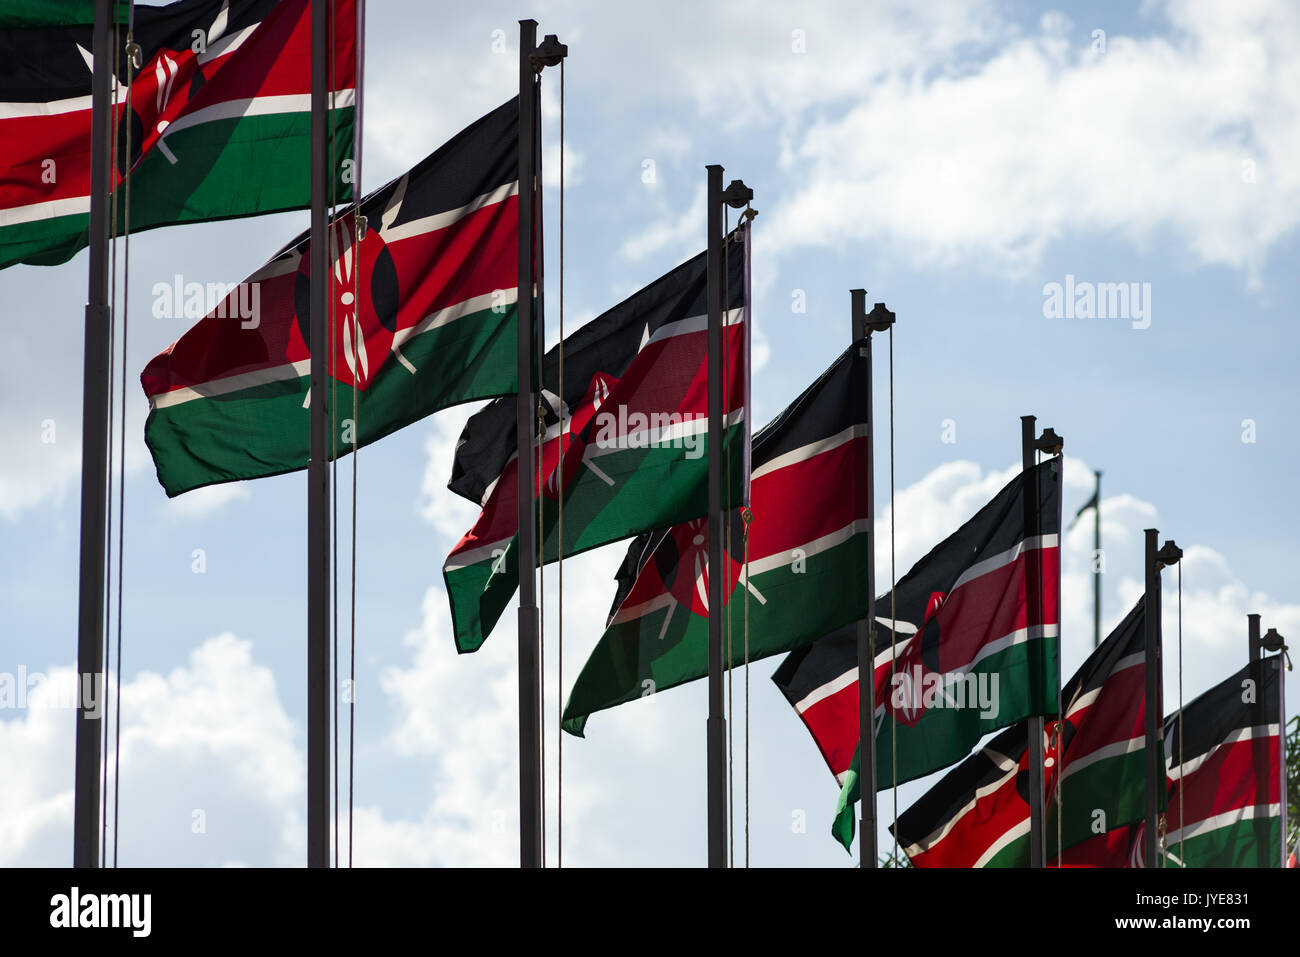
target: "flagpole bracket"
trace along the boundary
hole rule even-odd
[[[753,190],[745,185],[742,180],[734,179],[723,192],[721,198],[726,205],[734,209],[739,209],[747,206],[753,199]]]
[[[868,338],[874,332],[883,332],[889,330],[895,322],[897,316],[882,302],[875,303],[869,314],[866,310],[866,289],[852,289],[851,294],[851,309],[853,340],[858,342]]]
[[[1280,653],[1286,656],[1287,671],[1293,670],[1291,661],[1289,657],[1289,648],[1284,639],[1275,628],[1271,628],[1260,638],[1260,646],[1262,650],[1274,653]]]
[[[1033,444],[1034,450],[1050,455],[1060,454],[1063,449],[1063,437],[1059,436],[1051,427],[1045,429],[1039,438]]]
[[[560,43],[556,34],[550,34],[545,36],[543,40],[529,56],[530,63],[535,73],[540,74],[545,67],[558,65],[568,56],[567,44]]]

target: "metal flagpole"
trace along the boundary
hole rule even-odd
[[[1288,849],[1287,845],[1288,825],[1288,800],[1287,789],[1288,775],[1287,752],[1287,724],[1285,704],[1285,674],[1283,670],[1282,656],[1287,651],[1282,637],[1271,627],[1263,639],[1265,647],[1273,647],[1270,640],[1274,642],[1279,653],[1276,666],[1278,670],[1279,760],[1280,834],[1280,854],[1279,867],[1287,868]]]
[[[868,523],[868,555],[865,586],[868,594],[868,610],[866,619],[857,621],[857,641],[859,688],[859,779],[861,783],[860,866],[870,868],[878,867],[878,830],[876,817],[877,767],[875,740],[874,660],[875,656],[874,634],[876,621],[875,544],[873,369],[871,333],[889,329],[896,316],[879,303],[868,317],[866,310],[866,289],[852,289],[851,294],[851,334],[853,343],[860,343],[861,354],[866,361],[868,456],[865,486]]]
[[[539,637],[536,586],[536,522],[534,442],[536,399],[534,378],[533,221],[535,182],[535,122],[536,80],[531,60],[536,44],[536,20],[520,20],[517,326],[517,398],[518,552],[519,589],[518,636],[519,763],[520,773],[520,867],[542,867],[540,766],[541,734]]]
[[[541,320],[540,281],[535,281],[534,266],[540,263],[540,253],[534,258],[534,242],[540,246],[540,216],[533,216],[540,199],[538,170],[540,150],[538,76],[545,67],[559,64],[567,55],[567,46],[558,42],[556,35],[547,35],[540,46],[536,42],[537,21],[520,19],[517,292],[517,434],[519,606],[518,615],[518,675],[520,798],[520,867],[543,867],[542,837],[542,696],[536,578],[537,554],[537,517],[535,479],[535,437],[538,403],[536,375],[538,336]]]
[[[73,863],[75,867],[99,867],[101,732],[99,706],[103,689],[103,631],[107,458],[109,422],[109,320],[108,283],[109,121],[112,62],[110,48],[112,3],[108,0],[96,0],[92,44],[92,123],[88,298],[84,313],[85,339],[84,343],[79,595],[77,659],[79,679],[75,751]]]
[[[1249,659],[1257,690],[1263,687],[1264,667],[1278,667],[1279,779],[1281,857],[1277,864],[1285,869],[1287,857],[1287,806],[1286,783],[1287,779],[1286,748],[1285,675],[1282,669],[1282,660],[1287,650],[1284,638],[1272,627],[1261,637],[1260,614],[1248,614],[1248,633]],[[1255,747],[1256,780],[1269,781],[1269,772],[1267,754]],[[1267,826],[1258,823],[1266,818],[1255,818],[1257,839],[1262,843],[1267,843]],[[1275,658],[1267,659],[1262,656],[1264,652],[1275,653]],[[1271,795],[1267,795],[1265,804],[1271,804]],[[1252,720],[1252,727],[1259,723]]]
[[[1264,687],[1265,669],[1268,665],[1262,654],[1260,614],[1248,614],[1248,651],[1250,675],[1256,690],[1255,702],[1249,724],[1251,730],[1250,749],[1256,788],[1255,800],[1258,805],[1260,790],[1267,791],[1270,768],[1267,740],[1256,737],[1253,732],[1261,723],[1260,718],[1265,712],[1260,696]],[[1268,847],[1268,819],[1266,815],[1253,817],[1250,824],[1256,843],[1256,862],[1264,855],[1263,865],[1267,866],[1267,856],[1263,849]],[[1265,805],[1270,803],[1266,794]]]
[[[1145,529],[1145,582],[1144,617],[1145,639],[1145,698],[1144,702],[1145,722],[1145,804],[1143,850],[1144,867],[1152,868],[1157,866],[1157,833],[1159,766],[1159,757],[1156,746],[1160,714],[1160,616],[1161,612],[1160,575],[1156,557],[1158,540],[1158,529]]]
[[[1144,755],[1145,767],[1145,803],[1144,866],[1149,868],[1159,867],[1158,823],[1160,793],[1166,781],[1160,746],[1162,739],[1162,670],[1161,569],[1180,560],[1183,553],[1172,539],[1157,549],[1158,529],[1146,529],[1145,534],[1145,564],[1146,590],[1144,607],[1145,625],[1145,698],[1144,705],[1145,727]]]
[[[1023,501],[1026,583],[1027,623],[1041,622],[1041,583],[1037,564],[1029,560],[1028,545],[1040,535],[1039,490],[1034,471],[1037,446],[1036,416],[1022,416],[1022,473],[1025,479]],[[1028,802],[1030,806],[1030,866],[1036,868],[1044,867],[1043,792],[1044,788],[1043,763],[1043,715],[1031,715],[1028,720]]]
[[[726,523],[723,513],[723,444],[724,440],[723,379],[723,242],[723,204],[738,209],[748,205],[754,194],[741,180],[733,180],[724,192],[722,185],[723,166],[707,165],[707,279],[706,290],[708,369],[708,569],[708,715],[706,723],[707,784],[706,788],[708,867],[726,867],[727,833],[726,721],[724,707],[722,610],[724,575],[713,571],[723,569],[723,536]]]
[[[1096,469],[1095,474],[1094,513],[1095,522],[1094,531],[1094,553],[1093,557],[1094,571],[1094,648],[1099,647],[1101,640],[1101,506],[1100,488],[1102,472]]]
[[[706,725],[708,867],[725,867],[727,842],[726,771],[726,721],[723,709],[723,640],[722,629],[723,575],[716,573],[723,568],[722,541],[723,414],[722,305],[722,190],[723,166],[707,165],[707,271],[708,425],[708,569],[708,714]]]
[[[330,530],[328,450],[328,339],[327,318],[330,271],[326,196],[332,173],[328,155],[329,33],[329,3],[313,0],[311,7],[311,130],[310,299],[309,334],[310,338],[308,507],[307,790],[308,867],[328,867],[329,863],[330,805],[330,719],[331,711],[329,641],[330,580]]]

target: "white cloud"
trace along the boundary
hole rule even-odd
[[[61,505],[80,473],[80,440],[70,438],[61,443],[47,444],[39,440],[44,420],[25,417],[17,421],[10,419],[0,426],[0,441],[15,452],[6,457],[6,466],[0,470],[0,518],[15,522],[24,511],[44,502]]]
[[[776,207],[766,233],[783,248],[836,245],[852,239],[887,242],[900,253],[940,267],[960,261],[1016,274],[1038,263],[1049,243],[1066,235],[1115,233],[1140,246],[1167,232],[1200,263],[1257,272],[1275,243],[1300,223],[1300,174],[1291,160],[1300,146],[1300,11],[1285,3],[1212,4],[1172,1],[1160,9],[1173,27],[1169,37],[1135,38],[1111,35],[1104,55],[1093,52],[1083,31],[1070,35],[1060,15],[1046,16],[1038,34],[1007,38],[992,55],[960,72],[942,71],[925,77],[894,72],[866,88],[846,113],[817,120],[787,147],[784,173],[803,187]],[[1243,161],[1253,162],[1257,182],[1243,183]]]
[[[227,633],[207,640],[192,652],[187,663],[165,675],[146,670],[122,687],[120,859],[124,865],[222,865],[235,849],[265,864],[292,864],[301,860],[302,826],[298,809],[305,763],[295,744],[295,727],[283,708],[271,670],[253,661],[251,644]],[[55,668],[19,717],[0,722],[0,764],[14,771],[0,795],[0,862],[7,865],[66,864],[71,851],[72,793],[75,711],[49,704],[58,687],[74,681],[74,668]],[[117,689],[110,687],[109,708],[115,707]],[[114,789],[112,750],[108,789]]]
[[[661,252],[677,253],[679,258],[683,260],[699,253],[703,247],[707,232],[704,226],[707,201],[707,191],[704,185],[700,185],[695,192],[689,208],[683,212],[672,211],[669,203],[660,196],[656,204],[660,211],[657,219],[625,241],[620,249],[620,254],[630,261],[639,262]]]
[[[168,499],[163,506],[165,513],[178,518],[191,519],[202,517],[220,509],[232,502],[248,500],[251,496],[250,482],[231,482],[192,490],[172,499]]]
[[[417,507],[421,517],[435,528],[439,534],[453,542],[457,541],[469,530],[479,514],[479,507],[447,489],[446,484],[451,474],[457,442],[467,420],[478,408],[459,407],[447,410],[431,418],[432,430],[425,441],[426,463],[421,482],[420,501]]]
[[[518,862],[518,693],[514,631],[509,610],[497,630],[477,653],[461,656],[454,649],[446,594],[435,586],[424,596],[422,624],[404,639],[414,656],[410,665],[385,668],[379,681],[399,717],[385,744],[400,757],[419,758],[430,767],[429,802],[418,821],[386,818],[379,808],[370,808],[357,824],[358,862],[368,866],[401,863],[510,866]],[[581,821],[604,787],[603,780],[569,778],[564,792],[566,847],[575,850],[582,833]],[[548,794],[555,800],[554,715],[558,712],[550,682],[545,712],[548,717]],[[568,625],[590,619],[593,606],[581,585],[569,597]],[[554,803],[547,814],[554,826]]]

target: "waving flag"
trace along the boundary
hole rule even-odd
[[[123,206],[122,176],[131,170],[131,231],[173,224],[215,220],[307,207],[310,199],[310,0],[181,0],[163,7],[136,5],[133,36],[142,49],[142,62],[127,97],[127,59],[118,62],[110,93],[119,132],[111,185]],[[92,18],[89,4],[68,4],[58,9],[46,3],[26,12],[4,11],[0,53],[0,268],[21,262],[45,265],[65,262],[87,244],[90,202]],[[333,0],[332,122],[339,175],[332,192],[338,202],[350,201],[357,14],[354,0]]]
[[[557,505],[563,496],[565,556],[699,516],[707,512],[707,357],[706,256],[701,253],[578,330],[564,345],[566,395],[556,395],[558,349],[546,357],[544,403],[549,407],[535,487],[542,519],[539,540],[546,562],[559,556]],[[486,640],[517,586],[518,483],[514,457],[505,450],[515,429],[513,410],[496,403],[470,420],[458,448],[450,487],[464,495],[481,495],[482,515],[447,557],[444,570],[458,651],[474,651]],[[724,466],[733,479],[732,501],[740,501],[747,438],[745,398],[747,351],[746,290],[748,229],[732,233],[724,282]]]
[[[1204,867],[1281,867],[1282,836],[1281,725],[1281,655],[1250,664],[1183,707],[1180,735],[1177,712],[1167,718],[1164,726],[1169,772],[1169,790],[1165,842],[1167,866]]]
[[[866,500],[868,395],[866,361],[858,347],[849,347],[827,371],[754,439],[747,577],[745,573],[745,527],[738,512],[731,513],[724,586],[725,614],[736,628],[742,624],[740,595],[749,594],[748,639],[750,660],[792,650],[866,614],[865,578],[870,517]],[[618,598],[606,630],[575,682],[563,714],[565,730],[580,735],[590,713],[707,675],[708,522],[698,519],[643,536],[633,543],[619,576]]]
[[[336,399],[339,454],[380,438],[428,414],[454,404],[512,393],[516,387],[516,337],[518,201],[518,106],[514,98],[466,129],[407,173],[366,197],[361,204],[364,231],[349,212],[330,225],[332,356],[328,364]],[[273,475],[308,466],[310,239],[306,232],[235,289],[183,337],[148,364],[140,377],[151,408],[144,432],[162,485],[170,496],[208,484]]]
[[[1061,846],[1067,849],[1062,864],[1094,863],[1097,850],[1126,855],[1141,846],[1140,827],[1129,828],[1144,816],[1144,753],[1145,602],[1140,600],[1110,636],[1093,652],[1062,691],[1064,718],[1044,724],[1044,787],[1048,857],[1056,858],[1057,808],[1054,790],[1061,788]],[[1021,721],[955,767],[898,819],[896,834],[914,867],[1029,867],[1028,721]],[[1100,837],[1100,844],[1075,854],[1070,850]]]
[[[1056,708],[1058,664],[1058,555],[1061,459],[1055,457],[1017,476],[969,521],[917,563],[895,587],[897,665],[892,669],[888,634],[877,628],[874,685],[878,741],[891,744],[877,749],[878,788],[890,788],[893,771],[892,734],[897,733],[898,781],[912,780],[960,760],[986,734],[1034,714],[1052,714]],[[850,627],[791,654],[772,678],[805,723],[844,790],[841,801],[841,839],[851,841],[852,815],[846,811],[857,798],[858,681],[856,643]],[[1040,535],[1025,538],[1024,496],[1027,481],[1038,483]],[[1039,565],[1042,594],[1038,619],[1029,622],[1026,583],[1027,562]],[[889,615],[890,599],[887,593],[877,599],[877,614]],[[888,628],[888,617],[877,618]]]

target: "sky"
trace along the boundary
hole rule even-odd
[[[1165,701],[1189,700],[1246,662],[1246,613],[1299,637],[1296,360],[1300,238],[1300,10],[1285,0],[1038,5],[1025,2],[828,3],[797,11],[775,2],[635,6],[573,2],[462,4],[369,0],[362,189],[378,188],[517,91],[517,19],[531,16],[570,47],[565,69],[544,74],[548,335],[558,335],[561,270],[565,329],[572,330],[704,247],[705,164],[720,163],[754,189],[754,422],[777,414],[848,345],[850,287],[897,313],[892,348],[876,347],[877,581],[895,578],[988,500],[1019,468],[1019,416],[1033,414],[1064,437],[1066,520],[1092,493],[1092,469],[1103,469],[1103,628],[1113,627],[1143,592],[1142,529],[1155,526],[1183,547],[1180,657],[1176,568],[1164,572]],[[184,332],[190,320],[154,318],[149,304],[157,281],[239,282],[307,225],[307,212],[143,232],[132,239],[128,320],[120,748],[114,748],[119,806],[108,837],[121,865],[294,866],[305,862],[306,475],[284,476],[165,497],[144,447],[139,369]],[[455,654],[440,566],[477,511],[444,488],[468,405],[429,417],[359,452],[358,468],[353,860],[357,866],[509,865],[518,861],[515,641],[506,621],[473,656]],[[75,668],[84,254],[59,267],[16,266],[0,273],[7,339],[0,365],[0,674],[49,676],[23,703],[0,707],[0,866],[70,864],[74,712],[55,699]],[[599,637],[625,547],[619,543],[566,562],[562,637],[554,569],[545,571],[547,863],[569,866],[697,866],[705,862],[705,688],[700,681],[592,717],[585,740],[557,740],[558,702]],[[769,679],[779,657],[733,672],[734,862],[759,866],[853,866],[829,832],[838,789],[801,723]],[[1063,676],[1068,679],[1092,645],[1091,518],[1063,536]],[[1054,313],[1051,284],[1137,283],[1129,314],[1102,318]],[[882,827],[930,786],[925,780],[879,794]],[[351,461],[340,469],[343,582],[350,538]],[[341,848],[347,863],[347,715],[344,711]],[[564,249],[559,246],[561,102],[565,134]]]

